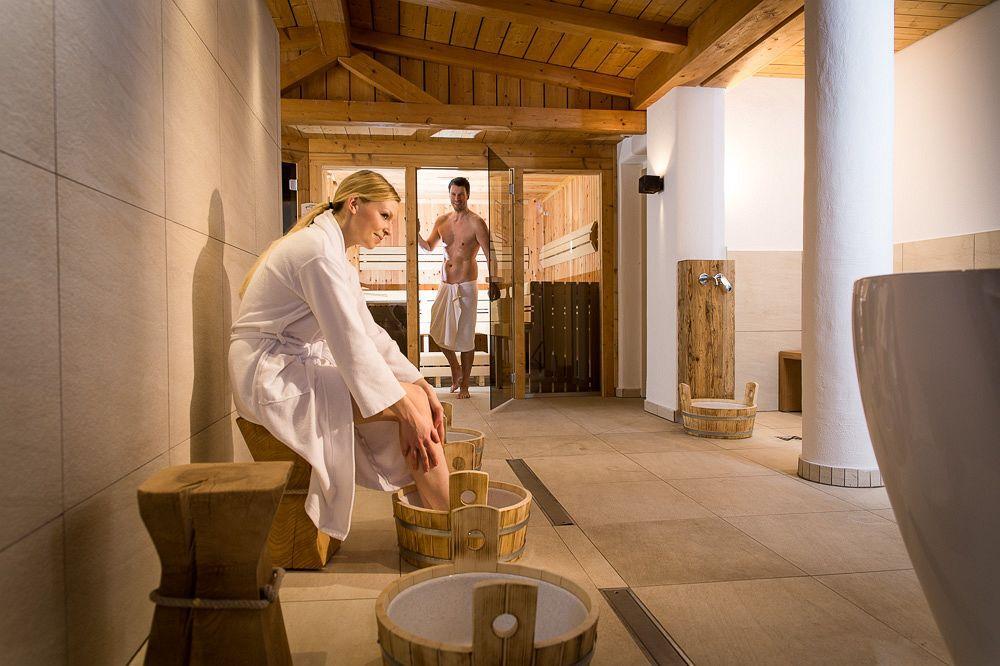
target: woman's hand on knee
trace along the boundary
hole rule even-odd
[[[440,436],[431,419],[429,406],[422,394],[407,390],[407,394],[392,407],[400,424],[400,441],[401,451],[411,468],[418,468],[428,472],[442,462],[441,450],[442,442]]]
[[[432,423],[439,436],[439,440],[442,445],[446,442],[445,423],[445,419],[443,407],[436,393],[426,380],[420,379],[413,383],[422,390],[427,399],[431,412]]]

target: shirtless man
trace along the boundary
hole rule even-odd
[[[418,241],[423,250],[432,251],[441,240],[445,246],[445,256],[442,268],[442,283],[432,308],[431,337],[444,353],[451,367],[452,384],[451,392],[459,391],[458,399],[469,398],[469,382],[475,353],[474,346],[478,294],[477,285],[478,271],[476,257],[480,248],[484,252],[490,272],[491,292],[493,276],[489,229],[482,218],[468,209],[469,181],[463,177],[456,177],[449,182],[450,201],[453,211],[438,217],[427,240],[418,235]],[[455,353],[461,354],[461,362]]]

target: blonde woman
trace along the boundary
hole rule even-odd
[[[305,509],[319,529],[342,541],[349,532],[355,484],[391,491],[414,480],[426,507],[448,509],[448,473],[443,461],[443,408],[429,385],[372,317],[363,298],[358,273],[347,258],[346,249],[357,245],[372,250],[389,232],[390,224],[399,214],[399,195],[381,175],[365,170],[344,178],[331,202],[317,206],[261,255],[243,284],[240,312],[233,326],[229,352],[229,370],[238,414],[264,427],[309,462],[313,470]]]

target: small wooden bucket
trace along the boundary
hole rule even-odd
[[[454,406],[451,402],[445,401],[440,401],[443,409],[445,422],[446,427],[451,428],[453,422],[453,418]]]
[[[452,427],[448,425],[446,431],[445,457],[448,464],[449,471],[481,470],[485,441],[484,434],[480,431],[470,428]]]
[[[450,511],[442,511],[422,508],[415,484],[405,486],[393,494],[392,501],[399,547],[403,559],[417,567],[426,567],[449,563],[452,557],[452,515],[455,510],[473,504],[489,505],[497,509],[499,537],[499,560],[503,562],[515,561],[522,556],[525,546],[527,526],[532,500],[531,493],[520,486],[498,481],[490,481],[487,473],[475,471],[460,471],[450,474]]]
[[[574,582],[542,569],[497,562],[499,512],[493,507],[480,505],[461,507],[452,512],[452,541],[455,545],[454,563],[425,569],[402,576],[382,591],[376,602],[376,617],[384,664],[390,666],[414,663],[515,666],[566,666],[589,663],[596,645],[598,609],[588,593]]]
[[[692,399],[689,385],[681,383],[679,388],[682,423],[686,433],[692,436],[720,439],[740,439],[752,437],[756,410],[755,397],[758,386],[757,382],[747,382],[744,401],[725,399],[706,398]]]

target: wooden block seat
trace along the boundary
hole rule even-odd
[[[686,383],[680,383],[679,390],[682,424],[687,434],[700,437],[728,439],[740,439],[752,437],[756,408],[755,398],[758,386],[757,382],[747,382],[743,401],[717,398],[692,398],[690,388]]]
[[[288,569],[299,569],[314,570],[323,568],[342,543],[319,530],[305,511],[304,505],[309,486],[312,469],[308,462],[275,437],[264,427],[238,417],[237,422],[251,455],[255,461],[284,461],[292,463],[292,471],[285,493],[282,498],[267,541],[271,556],[276,566]]]
[[[450,476],[450,510],[444,511],[424,508],[414,483],[394,492],[392,500],[398,542],[402,558],[416,567],[427,567],[451,562],[452,554],[452,516],[455,510],[473,504],[489,505],[497,510],[500,561],[510,562],[519,559],[523,554],[532,500],[531,493],[519,485],[490,480],[487,473],[469,470],[452,472]]]
[[[519,565],[496,562],[499,555],[498,510],[487,505],[458,507],[452,514],[452,542],[454,546],[454,563],[408,573],[384,589],[375,602],[378,637],[385,665],[416,663],[521,666],[588,664],[596,646],[598,609],[588,593],[576,583],[545,570]]]
[[[282,571],[273,569],[267,546],[268,533],[293,465],[286,462],[260,463],[217,463],[174,466],[156,472],[138,488],[139,512],[157,550],[161,565],[160,585],[149,597],[156,603],[145,660],[146,665],[261,664],[280,666],[292,664],[278,593]]]

